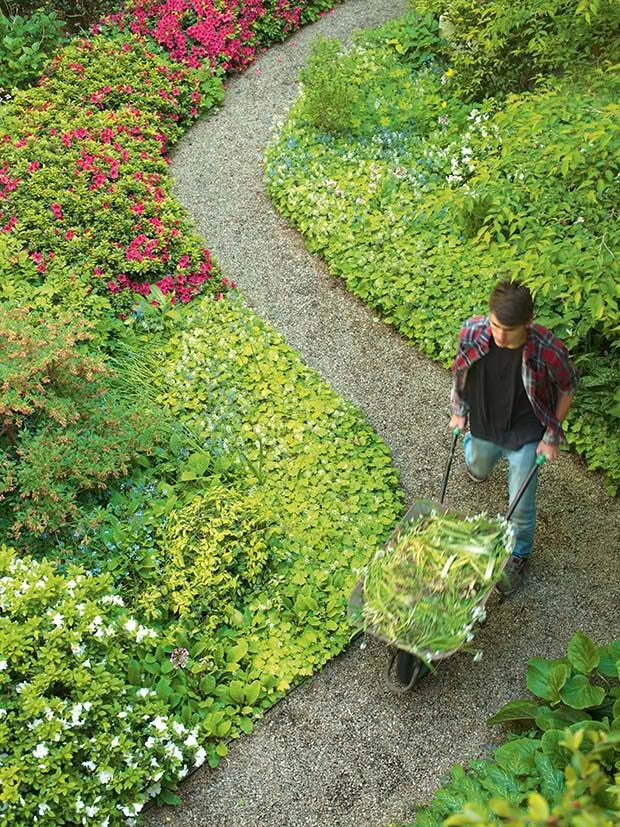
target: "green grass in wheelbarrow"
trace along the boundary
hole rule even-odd
[[[472,629],[475,622],[484,619],[485,610],[480,604],[501,578],[504,564],[513,547],[513,534],[511,526],[503,517],[489,518],[484,514],[464,519],[433,512],[422,516],[403,528],[394,541],[378,551],[366,568],[364,583],[364,601],[362,611],[362,624],[391,642],[412,651],[427,662],[438,655],[456,650],[473,638]]]

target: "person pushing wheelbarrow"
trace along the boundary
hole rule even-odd
[[[509,467],[508,484],[510,502],[514,499],[539,454],[550,460],[558,458],[560,443],[563,439],[562,424],[572,403],[579,377],[570,360],[565,345],[547,329],[533,321],[534,303],[529,289],[518,281],[505,280],[498,283],[490,295],[487,315],[474,317],[465,322],[460,331],[456,356],[452,366],[453,376],[450,428],[465,431],[469,419],[469,429],[464,438],[464,454],[467,473],[475,482],[484,482],[499,459],[506,457]],[[520,586],[533,546],[535,532],[537,474],[531,480],[512,515],[512,522],[517,542],[504,570],[505,577],[497,587],[505,596],[512,593]]]

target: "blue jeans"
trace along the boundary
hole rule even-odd
[[[495,443],[473,437],[469,431],[464,437],[464,449],[466,465],[473,475],[482,478],[486,478],[499,459],[505,456],[509,464],[508,486],[509,490],[509,502],[511,503],[527,475],[536,461],[536,451],[539,441],[524,444],[519,450],[506,449]],[[512,516],[511,521],[515,532],[516,542],[514,553],[517,557],[527,558],[531,554],[535,534],[536,516],[536,491],[538,474],[536,474],[529,484]]]

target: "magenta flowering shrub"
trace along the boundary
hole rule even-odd
[[[309,22],[332,5],[331,0],[294,1],[286,0],[129,0],[122,12],[104,17],[89,39],[77,39],[57,54],[36,88],[30,89],[3,106],[0,133],[0,298],[42,304],[42,296],[65,307],[63,296],[71,293],[71,306],[82,297],[84,308],[105,316],[110,308],[123,319],[155,285],[174,302],[186,303],[206,290],[218,298],[235,285],[222,278],[183,209],[171,195],[167,172],[167,149],[198,116],[223,98],[222,72],[247,68],[263,45],[285,37],[302,22]]]
[[[176,139],[181,131],[176,119],[182,87],[188,104],[200,106],[200,93],[183,77],[178,77],[159,59],[152,62],[152,76],[138,68],[144,64],[144,46],[131,36],[126,41],[132,48],[122,52],[135,61],[131,84],[118,83],[114,96],[118,108],[105,108],[104,98],[97,104],[89,104],[101,88],[94,82],[97,66],[91,50],[102,52],[104,68],[112,57],[104,37],[89,46],[77,76],[68,80],[60,68],[64,60],[74,65],[82,44],[66,49],[40,87],[4,106],[6,130],[0,134],[0,232],[19,239],[24,254],[0,262],[0,296],[9,279],[14,287],[16,265],[29,286],[43,288],[53,261],[59,257],[77,280],[88,281],[87,291],[107,295],[117,312],[129,312],[137,295],[148,296],[154,283],[174,301],[186,302],[209,287],[216,294],[225,289],[209,254],[180,204],[172,197],[167,172],[168,159],[165,152],[169,139]],[[134,105],[155,96],[158,102],[145,111]],[[106,95],[111,106],[112,92]]]
[[[277,0],[268,4],[268,9],[262,0],[227,0],[226,4],[213,0],[134,0],[127,4],[127,12],[109,16],[106,20],[137,34],[148,35],[168,51],[173,60],[185,65],[197,68],[205,64],[221,68],[225,71],[238,71],[247,67],[255,58],[260,43],[255,28],[266,17],[277,22],[272,33],[282,38],[299,25],[300,8],[289,0]]]

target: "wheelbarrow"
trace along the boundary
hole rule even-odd
[[[395,694],[404,694],[413,688],[430,670],[428,664],[446,659],[459,651],[460,647],[446,652],[415,651],[402,642],[390,640],[370,625],[365,632],[385,643],[389,646],[390,656],[385,671],[385,682]],[[457,427],[453,431],[451,448],[445,465],[439,501],[420,499],[414,501],[396,527],[384,548],[387,553],[394,548],[401,535],[410,524],[423,516],[434,512],[448,515],[464,520],[465,515],[451,510],[443,505],[449,476],[456,447],[461,430]],[[364,603],[364,576],[357,583],[349,599],[348,606],[348,615],[354,624],[359,625],[359,620],[362,615]],[[529,484],[539,468],[545,462],[545,456],[540,453],[508,508],[505,520],[509,521]],[[483,609],[495,587],[481,590],[475,604],[476,608]],[[501,564],[502,571],[510,556],[509,552]],[[504,598],[500,591],[500,600]]]

